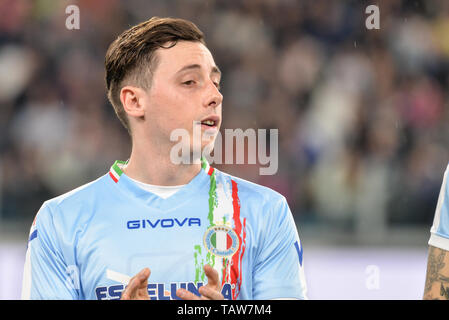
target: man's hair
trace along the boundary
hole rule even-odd
[[[111,44],[108,49],[105,57],[106,81],[107,92],[108,98],[121,122],[131,135],[129,121],[120,99],[120,92],[124,85],[132,85],[146,89],[150,89],[152,76],[157,65],[157,56],[154,52],[160,48],[169,48],[174,46],[180,40],[199,42],[205,44],[204,35],[194,23],[183,19],[154,17],[125,31],[116,39]]]

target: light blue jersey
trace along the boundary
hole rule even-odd
[[[443,181],[438,200],[434,218],[433,224],[431,228],[431,235],[428,244],[449,251],[449,191],[448,180],[449,164],[444,174]]]
[[[202,266],[209,264],[218,271],[222,287],[221,291],[226,299],[245,299],[306,298],[306,285],[303,268],[303,250],[288,204],[283,196],[265,187],[223,173],[211,167],[203,160],[201,172],[173,195],[165,199],[143,189],[123,173],[124,162],[117,161],[107,174],[93,182],[44,203],[31,227],[24,271],[22,299],[119,299],[130,278],[147,266],[151,271],[148,287],[150,299],[178,299],[175,292],[179,288],[184,288],[198,295],[198,288],[208,282]]]

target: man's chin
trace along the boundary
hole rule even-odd
[[[204,127],[206,126],[202,125],[202,134],[203,139],[207,139],[206,140],[211,138],[215,139],[215,138],[218,133],[218,127],[210,127],[203,128]]]
[[[192,146],[191,148],[193,156],[197,156],[200,155],[202,156],[206,154],[210,154],[213,150],[215,145],[215,140],[212,140],[212,142],[203,142],[203,143],[200,148],[196,146],[194,147]]]
[[[189,146],[185,145],[181,148],[176,148],[176,150],[172,150],[170,154],[171,159],[174,164],[184,164],[182,165],[191,164],[201,164],[201,158],[206,157],[206,158],[211,157],[211,153],[213,152],[214,148],[214,142],[205,142],[200,146],[190,144]]]

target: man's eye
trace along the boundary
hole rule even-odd
[[[219,91],[221,88],[220,83],[214,82],[214,84],[217,88]]]
[[[184,82],[182,83],[189,86],[194,84],[196,82],[193,80],[189,80]]]

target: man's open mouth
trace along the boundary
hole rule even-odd
[[[203,125],[207,127],[213,128],[218,126],[219,122],[219,117],[214,115],[206,118],[202,120],[201,119],[201,123],[202,127]]]
[[[212,120],[204,120],[206,121],[202,121],[201,124],[206,125],[211,127],[216,126],[216,122]]]

